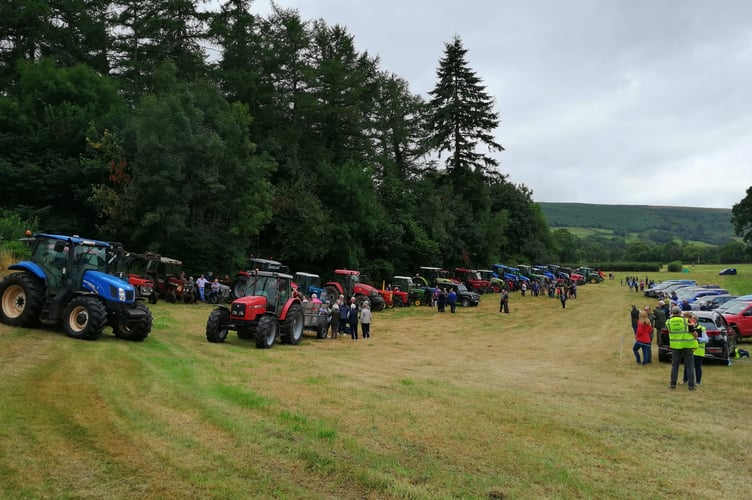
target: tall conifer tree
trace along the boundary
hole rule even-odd
[[[473,171],[496,178],[498,162],[494,157],[477,151],[479,145],[486,145],[489,152],[503,151],[503,147],[494,140],[493,131],[499,124],[498,114],[494,110],[495,100],[486,93],[482,81],[468,65],[465,57],[467,52],[460,38],[455,36],[451,43],[445,44],[445,50],[437,71],[438,80],[435,89],[429,92],[432,98],[429,104],[428,129],[428,145],[430,150],[449,154],[445,161],[447,171],[454,176],[465,177],[466,173]]]

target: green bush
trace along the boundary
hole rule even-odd
[[[670,262],[667,266],[667,271],[670,272],[681,272],[683,268],[682,262],[680,261],[672,261],[674,262]]]

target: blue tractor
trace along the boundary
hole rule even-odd
[[[135,290],[132,285],[112,274],[122,257],[122,248],[115,244],[73,236],[66,236],[50,234],[36,234],[30,241],[32,259],[11,265],[8,269],[14,271],[0,282],[0,321],[8,325],[30,327],[43,323],[62,323],[67,335],[77,339],[93,340],[99,337],[106,326],[111,326],[116,337],[134,341],[142,341],[149,336],[152,326],[152,314],[146,306],[135,301]]]
[[[311,297],[314,293],[319,298],[323,300],[325,291],[325,289],[321,287],[319,275],[305,272],[296,272],[294,276],[294,282],[298,288],[298,292],[307,297]]]

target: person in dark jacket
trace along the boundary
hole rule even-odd
[[[635,335],[636,335],[637,331],[638,324],[640,312],[636,306],[637,305],[632,305],[632,308],[630,312],[632,328]]]
[[[442,290],[437,287],[436,289],[437,291],[437,308],[438,312],[442,313],[445,312],[445,308],[447,295],[445,290]]]
[[[662,328],[665,328],[667,318],[665,313],[663,301],[659,301],[653,312],[653,325],[656,339],[656,343],[658,343],[658,337],[660,336]]]
[[[344,300],[344,296],[341,295],[339,302],[339,315],[340,319],[339,328],[339,333],[344,334],[349,333],[348,329],[349,307]]]
[[[502,289],[501,293],[500,304],[500,308],[499,312],[507,313],[508,315],[509,311],[508,305],[509,299],[509,295],[506,289]]]
[[[451,313],[455,313],[456,311],[456,307],[457,295],[454,289],[450,289],[447,295],[447,302],[450,307],[450,311]]]
[[[349,323],[351,337],[354,341],[358,339],[358,308],[353,297],[349,309],[348,323]]]

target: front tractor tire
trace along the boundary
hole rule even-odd
[[[113,326],[113,330],[116,337],[125,340],[140,342],[146,339],[151,331],[152,327],[153,319],[151,312],[144,304],[135,304],[134,308],[144,313],[144,314],[140,322],[134,325],[129,326],[127,321],[117,321]]]
[[[211,312],[207,321],[206,330],[206,337],[209,342],[214,343],[224,343],[228,334],[228,327],[229,311],[225,308],[219,308],[215,309]]]
[[[9,274],[0,284],[0,321],[11,326],[22,326],[29,327],[38,324],[44,300],[44,288],[41,282],[30,274],[22,272]]]
[[[290,306],[282,326],[282,341],[291,345],[298,345],[300,342],[303,334],[304,324],[304,316],[303,311],[300,305],[296,303]],[[324,338],[319,336],[321,334],[319,330],[317,333],[318,338]],[[326,329],[324,329],[324,337],[326,334]]]
[[[276,339],[277,335],[278,324],[276,319],[277,318],[271,315],[264,315],[259,320],[255,337],[256,343],[256,347],[262,349],[267,349],[272,347]]]
[[[100,336],[107,322],[107,315],[105,306],[98,299],[85,296],[77,296],[70,300],[63,310],[62,319],[64,328],[67,335],[72,338],[86,340],[95,340]]]

